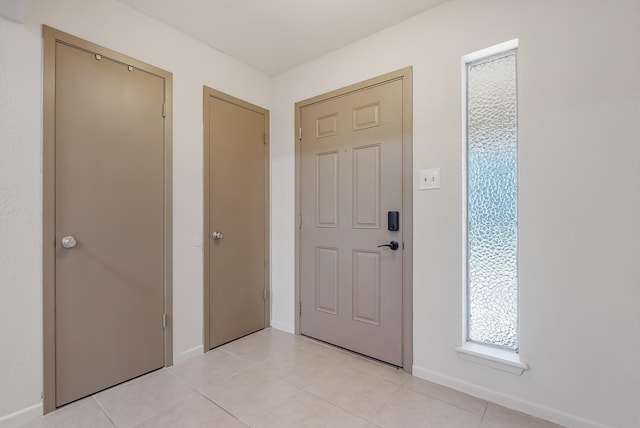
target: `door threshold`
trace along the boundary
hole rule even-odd
[[[354,356],[371,362],[381,364],[393,368],[402,370],[404,366],[398,366],[382,360],[380,360],[362,353],[327,342],[301,333],[300,336],[305,339],[310,340],[319,344],[333,348]]]

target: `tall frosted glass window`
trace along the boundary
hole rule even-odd
[[[517,118],[516,50],[501,55],[487,58],[467,64],[467,279],[467,340],[516,351],[518,347],[518,286],[517,253],[518,241]]]

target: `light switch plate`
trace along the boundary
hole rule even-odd
[[[433,168],[429,169],[419,169],[419,189],[422,190],[438,189],[441,187],[440,182],[440,168]]]

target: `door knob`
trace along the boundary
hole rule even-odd
[[[392,241],[388,244],[378,245],[378,247],[388,247],[392,250],[394,251],[398,249],[399,247],[399,245],[397,241]]]
[[[77,243],[76,239],[72,236],[67,236],[62,238],[61,243],[63,248],[69,249],[74,247],[78,244]]]
[[[212,233],[212,238],[215,240],[221,239],[223,238],[223,234],[217,231]]]

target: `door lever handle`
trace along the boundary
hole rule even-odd
[[[379,245],[376,247],[388,247],[392,250],[394,251],[398,249],[399,247],[399,245],[397,241],[392,241],[388,244]]]

